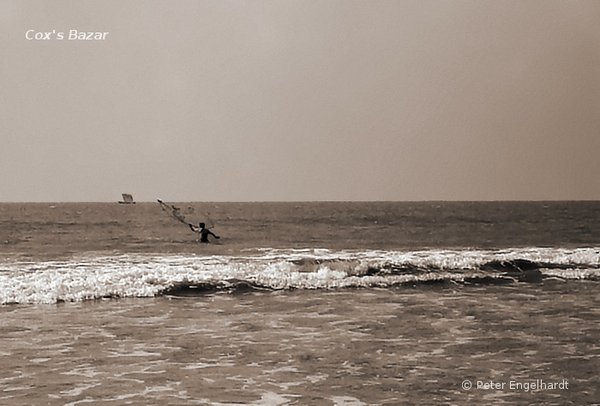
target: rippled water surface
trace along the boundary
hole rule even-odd
[[[0,404],[231,404],[300,405],[397,404],[429,402],[454,404],[536,402],[551,404],[588,404],[599,399],[597,370],[600,351],[598,344],[600,310],[597,282],[553,282],[522,289],[512,286],[429,287],[420,289],[260,292],[169,296],[152,299],[106,300],[68,304],[1,307],[2,365],[0,372]],[[460,386],[464,379],[490,381],[527,380],[568,381],[569,389],[532,392],[465,390]]]
[[[0,405],[126,405],[344,405],[455,404],[592,404],[600,402],[598,370],[600,357],[600,202],[478,203],[181,203],[182,213],[193,223],[209,218],[222,238],[213,244],[198,244],[187,227],[173,220],[153,202],[127,206],[107,203],[37,204],[0,204]]]

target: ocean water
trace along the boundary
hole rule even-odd
[[[232,405],[381,405],[446,403],[453,404],[591,404],[600,402],[600,344],[600,202],[202,203],[176,203],[188,222],[206,221],[221,238],[206,245],[196,242],[197,236],[153,202],[136,204],[88,203],[0,203],[0,404],[29,405],[125,404]]]

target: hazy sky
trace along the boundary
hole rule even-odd
[[[600,1],[479,1],[277,0],[151,1],[93,0],[53,1],[1,0],[0,11],[0,201],[117,201],[122,191],[132,193],[137,200],[200,201],[312,200],[475,200],[600,199]],[[38,32],[99,31],[109,33],[105,41],[28,40],[25,33],[31,29]]]

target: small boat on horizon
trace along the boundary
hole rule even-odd
[[[123,193],[122,196],[123,200],[118,202],[120,204],[133,204],[137,203],[133,200],[133,196],[131,194]]]

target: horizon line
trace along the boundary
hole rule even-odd
[[[430,203],[454,203],[473,203],[516,202],[537,202],[542,203],[546,202],[550,203],[555,202],[600,202],[600,199],[531,199],[527,200],[515,199],[488,199],[482,200],[464,199],[432,199],[398,200],[358,200],[332,199],[330,200],[234,200],[168,200],[168,202],[175,203]],[[0,201],[0,204],[81,204],[86,203],[99,204],[103,203],[110,204],[135,205],[136,204],[157,203],[158,198],[153,200],[140,200],[127,204],[123,204],[116,200],[80,201],[75,200],[57,201]],[[165,201],[164,199],[159,199]]]

